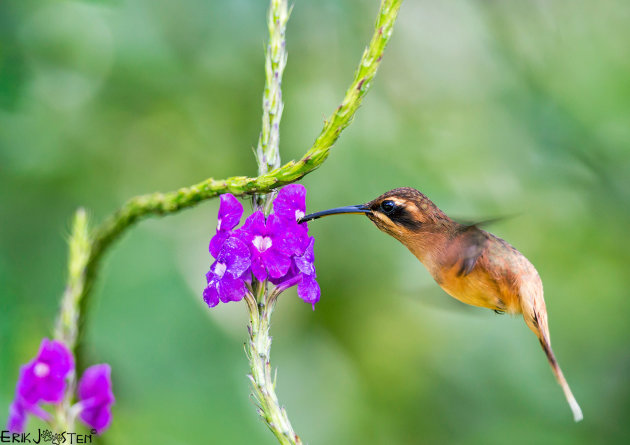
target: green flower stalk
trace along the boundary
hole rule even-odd
[[[268,17],[269,42],[266,50],[265,65],[265,86],[263,96],[263,105],[262,127],[256,151],[259,175],[264,175],[270,170],[280,167],[279,140],[279,125],[282,117],[283,107],[281,86],[284,69],[287,61],[287,55],[285,38],[286,26],[289,16],[289,12],[286,0],[271,0]]]
[[[80,310],[79,305],[85,284],[85,270],[90,258],[91,248],[86,210],[80,207],[76,212],[73,221],[71,235],[69,241],[68,275],[66,288],[63,295],[54,335],[55,339],[61,341],[71,350],[75,349],[78,332],[78,323]]]
[[[250,363],[251,373],[249,377],[254,393],[254,399],[259,407],[258,412],[280,443],[284,445],[299,445],[303,442],[294,431],[285,409],[280,405],[275,391],[276,383],[276,374],[272,375],[272,370],[270,362],[271,339],[270,330],[271,317],[277,300],[277,293],[273,292],[269,295],[268,290],[263,287],[262,283],[258,283],[262,291],[258,301],[251,293],[246,294],[245,299],[250,317],[250,323],[248,327],[249,339],[245,346],[245,350]]]
[[[60,309],[55,329],[54,338],[62,343],[71,351],[75,350],[78,334],[78,322],[80,314],[80,299],[84,291],[86,266],[89,260],[91,248],[89,236],[88,218],[85,209],[80,208],[75,212],[69,243],[68,275],[66,288],[63,295]],[[74,431],[74,416],[70,414],[76,382],[76,374],[74,370],[68,374],[68,383],[62,401],[55,409],[55,426],[57,431]]]
[[[275,380],[271,376],[270,354],[271,350],[270,322],[277,296],[270,296],[265,282],[257,282],[257,299],[249,292],[245,297],[250,318],[248,327],[249,339],[245,347],[251,371],[249,377],[254,393],[254,399],[258,405],[258,413],[282,445],[301,444],[299,436],[295,433],[284,408],[280,405],[275,390]],[[265,65],[265,86],[263,96],[263,107],[262,126],[256,153],[259,175],[264,175],[270,170],[277,169],[280,165],[279,140],[279,129],[283,108],[281,84],[287,57],[285,38],[286,25],[289,16],[287,0],[271,0],[268,15],[269,43],[266,50]],[[268,215],[273,199],[273,194],[258,195],[257,203]]]

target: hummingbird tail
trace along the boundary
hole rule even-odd
[[[531,286],[521,289],[521,295],[530,298],[522,298],[521,303],[522,310],[525,322],[536,335],[546,355],[553,372],[564,393],[567,401],[572,411],[575,421],[578,422],[583,419],[582,411],[571,390],[554,355],[551,345],[547,320],[547,313],[545,303],[542,294],[542,284],[538,278],[537,286],[531,287]],[[533,280],[528,281],[530,284]]]
[[[568,383],[565,378],[551,348],[549,341],[541,334],[539,338],[540,343],[547,357],[555,376],[563,391],[573,414],[575,422],[580,422],[583,418],[582,411],[570,388]]]

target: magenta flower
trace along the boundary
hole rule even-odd
[[[85,370],[78,384],[77,393],[81,410],[78,417],[89,426],[97,430],[97,433],[100,434],[109,427],[112,419],[111,408],[115,400],[112,390],[111,373],[111,369],[109,365],[105,364],[100,364],[89,367]]]
[[[43,338],[38,354],[32,361],[21,367],[19,379],[17,385],[17,396],[27,405],[33,405],[41,401],[52,403],[57,403],[61,401],[66,387],[66,378],[74,366],[74,361],[70,352],[64,344],[58,341]]]
[[[210,240],[209,250],[213,257],[217,258],[223,244],[230,236],[233,228],[239,224],[243,213],[243,205],[230,193],[221,195],[220,200],[220,205],[216,233],[214,237]]]
[[[21,367],[20,374],[16,387],[16,396],[9,408],[9,415],[7,423],[7,429],[12,432],[19,433],[23,432],[28,414],[32,414],[46,421],[52,420],[50,414],[39,406],[39,402],[58,404],[62,402],[66,388],[66,380],[69,374],[74,372],[74,360],[72,354],[62,342],[43,338],[38,354],[32,361]],[[100,432],[107,428],[111,420],[110,406],[114,401],[114,397],[111,391],[110,366],[104,364],[90,367],[84,373],[79,383],[78,392],[79,402],[75,407],[80,409],[80,418],[90,426],[96,429]]]
[[[306,239],[307,243],[303,255],[294,256],[292,264],[287,274],[279,279],[271,280],[281,292],[297,284],[297,288],[298,296],[308,303],[310,303],[314,306],[320,299],[321,291],[316,279],[316,273],[314,263],[314,238],[310,237]]]
[[[273,205],[274,213],[267,217],[260,211],[255,212],[247,218],[241,228],[234,230],[240,220],[243,210],[242,205],[231,195],[222,195],[217,233],[211,240],[210,251],[217,260],[206,275],[208,284],[203,293],[205,302],[212,308],[220,302],[240,301],[247,292],[245,284],[253,276],[260,282],[267,280],[276,285],[280,292],[297,284],[299,297],[313,305],[319,300],[321,292],[316,279],[313,248],[314,239],[308,236],[308,226],[297,222],[306,214],[306,190],[303,185],[291,184],[280,189]]]
[[[248,217],[243,226],[234,233],[248,246],[251,256],[251,266],[253,275],[260,281],[264,281],[268,275],[274,278],[279,278],[286,274],[291,264],[291,248],[290,244],[291,236],[287,222],[272,214],[266,220],[262,211],[257,211]]]
[[[224,243],[209,271],[206,275],[207,285],[203,293],[204,300],[210,308],[215,306],[221,301],[225,303],[232,301],[237,301],[241,300],[247,291],[245,284],[244,274],[250,268],[251,262],[249,249],[241,240],[233,236],[227,239]]]

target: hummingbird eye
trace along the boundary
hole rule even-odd
[[[386,200],[382,202],[380,206],[383,213],[387,214],[391,214],[394,210],[396,206],[394,202],[390,200]]]

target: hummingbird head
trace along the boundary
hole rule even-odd
[[[427,196],[412,188],[404,187],[391,190],[365,204],[336,208],[307,215],[299,221],[304,222],[325,216],[336,214],[352,213],[364,214],[382,231],[402,241],[416,233],[432,229],[436,223],[450,220]]]
[[[448,220],[447,216],[427,197],[416,189],[405,187],[391,190],[364,205],[371,210],[367,215],[370,220],[382,231],[402,241],[416,233],[430,230],[440,221]]]

